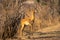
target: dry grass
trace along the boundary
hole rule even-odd
[[[26,10],[30,7],[35,9],[35,17],[34,22],[32,22],[33,31],[32,32],[33,32],[44,32],[42,33],[47,32],[45,33],[55,31],[60,31],[60,15],[59,11],[60,9],[58,7],[58,2],[55,0],[53,3],[51,0],[45,1],[46,0],[41,0],[40,3],[26,4],[23,3],[23,0],[21,4],[21,0],[0,0],[0,37],[3,38],[7,38],[5,37],[9,38],[7,37],[12,38],[10,37],[14,36],[12,37],[17,36],[18,32],[17,34],[17,30],[22,26],[19,26],[20,22],[20,20],[25,16],[22,16],[26,14],[23,14],[27,12],[24,10]],[[29,34],[30,32],[31,34],[30,28],[27,26],[26,26],[23,31],[27,30],[28,32],[29,31]],[[28,14],[29,16],[31,15],[29,14]],[[54,38],[53,40],[55,40]],[[24,2],[25,2],[25,1],[24,0]],[[50,3],[50,1],[51,1],[51,2]],[[55,3],[54,4],[54,2],[55,2]],[[27,18],[27,15],[26,16]],[[23,32],[23,33],[24,33],[25,32]],[[26,34],[27,34],[27,33],[26,32]],[[8,36],[8,34],[9,34],[9,35]],[[33,39],[32,38],[32,40],[33,40]],[[38,38],[38,40],[39,40],[39,39]],[[48,40],[48,39],[47,38],[47,40]],[[28,29],[27,29],[27,28],[28,28]]]

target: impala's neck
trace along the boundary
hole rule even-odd
[[[25,17],[27,19],[30,21],[34,20],[34,13],[35,12],[33,8],[32,9],[28,9],[26,10],[26,14],[28,15]],[[27,16],[28,16],[28,17]]]
[[[31,11],[31,21],[34,20],[34,11]]]

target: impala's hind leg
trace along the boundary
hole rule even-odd
[[[33,29],[32,30],[32,25],[30,23],[29,25],[31,29],[31,33]]]

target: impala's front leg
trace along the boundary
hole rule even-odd
[[[20,36],[24,35],[23,34],[24,25],[21,25]]]

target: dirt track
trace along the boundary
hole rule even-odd
[[[60,31],[60,23],[58,23],[55,25],[44,28],[40,30],[37,30],[44,33],[45,31],[45,33],[49,32]]]

